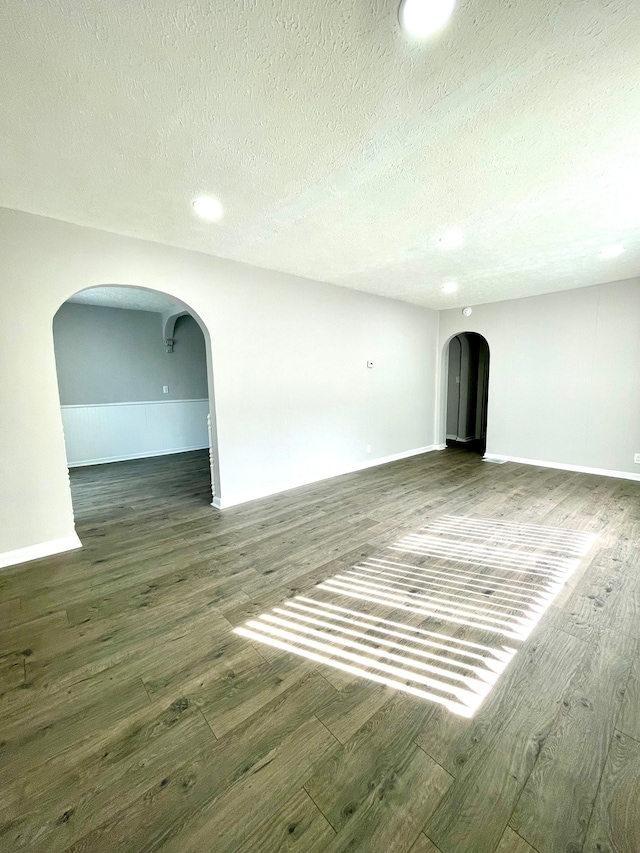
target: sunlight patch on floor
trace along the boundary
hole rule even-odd
[[[454,713],[470,718],[477,711],[523,642],[530,634],[595,541],[597,535],[557,528],[476,518],[444,516],[389,546],[382,555],[370,558],[319,583],[308,595],[298,596],[235,629],[242,636],[446,706]]]

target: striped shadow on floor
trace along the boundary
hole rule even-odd
[[[444,705],[453,712],[471,718],[516,653],[592,546],[597,535],[549,527],[466,517],[444,516],[396,542],[378,556],[370,558],[318,584],[309,595],[297,596],[234,630],[243,636]]]

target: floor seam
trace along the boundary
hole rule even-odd
[[[413,742],[415,746],[419,749],[428,757],[435,763],[453,780],[457,777],[452,774],[425,749],[414,739]]]
[[[152,704],[152,699],[142,677],[140,677],[140,680],[147,696],[150,704]]]
[[[336,835],[338,834],[338,831],[324,812],[319,806],[307,788],[306,783],[302,785],[302,788],[309,797],[322,816],[323,816]]]
[[[218,741],[219,739],[216,735],[205,715],[201,708],[198,709],[198,710],[214,738],[214,740]]]
[[[339,745],[344,747],[344,744],[340,740],[330,729],[315,713],[311,716],[316,719],[329,733]]]
[[[614,728],[614,737],[616,732],[623,735],[628,738],[632,740],[640,745],[640,738],[634,736],[629,734],[622,729],[615,727]]]
[[[511,831],[526,843],[530,847],[536,852],[534,853],[540,853],[539,849],[535,846],[523,836],[509,823],[507,826]]]

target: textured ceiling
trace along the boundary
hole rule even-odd
[[[149,291],[141,288],[122,286],[98,286],[81,291],[68,300],[70,302],[107,307],[154,312],[168,314],[174,312],[180,312],[185,310],[185,306],[163,293],[156,291]]]
[[[636,0],[460,0],[447,29],[429,42],[410,43],[398,29],[396,0],[274,0],[233,2],[217,0],[82,0],[4,0],[0,7],[0,205],[234,259],[439,308],[516,297],[631,277],[640,273],[640,17]],[[219,195],[227,212],[219,225],[196,219],[190,201],[201,192]],[[456,251],[440,251],[436,238],[454,226],[466,233],[466,243]],[[606,263],[596,257],[599,246],[621,241],[628,251]],[[457,294],[443,295],[440,285],[451,278],[460,282]]]

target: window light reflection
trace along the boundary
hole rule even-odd
[[[367,559],[319,583],[310,594],[297,596],[234,630],[246,638],[446,706],[454,714],[472,717],[534,628],[596,540],[595,533],[497,520],[444,516],[389,546],[383,554]]]

